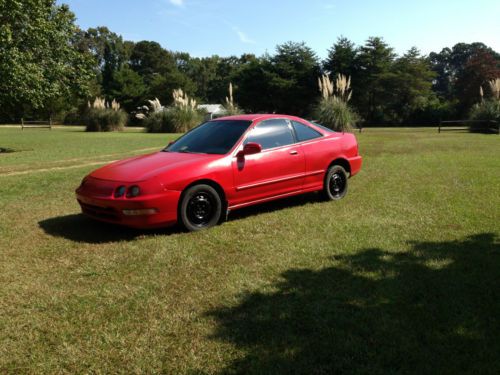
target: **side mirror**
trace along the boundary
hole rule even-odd
[[[170,142],[169,140],[167,147],[171,146],[175,141],[171,140]]]
[[[237,155],[239,158],[243,157],[246,155],[250,155],[254,154],[259,153],[262,151],[262,148],[260,144],[254,142],[250,142],[246,144],[245,143],[243,150],[239,151]]]

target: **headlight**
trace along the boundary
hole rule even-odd
[[[115,191],[114,196],[116,198],[122,197],[125,193],[126,191],[126,187],[122,185],[123,186],[119,186]]]
[[[140,190],[139,186],[135,185],[129,187],[127,193],[127,197],[131,198],[136,197],[140,194]]]

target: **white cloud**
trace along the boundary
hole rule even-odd
[[[256,44],[256,41],[255,41],[247,36],[245,33],[240,30],[236,28],[233,28],[233,29],[237,34],[241,42],[247,44]]]
[[[170,3],[176,6],[179,6],[180,7],[184,5],[184,0],[170,0]]]

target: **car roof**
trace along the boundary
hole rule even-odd
[[[243,115],[237,115],[221,117],[214,119],[215,120],[238,120],[251,121],[253,122],[259,120],[259,121],[268,119],[277,118],[284,118],[292,120],[297,120],[306,121],[296,116],[285,115],[279,114],[245,114]]]

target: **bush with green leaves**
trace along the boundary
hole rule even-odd
[[[488,122],[495,121],[500,125],[500,100],[491,99],[489,100],[485,100],[478,104],[474,105],[470,113],[470,119],[479,122],[471,122],[469,126],[469,131],[479,131],[483,130],[488,127]]]

